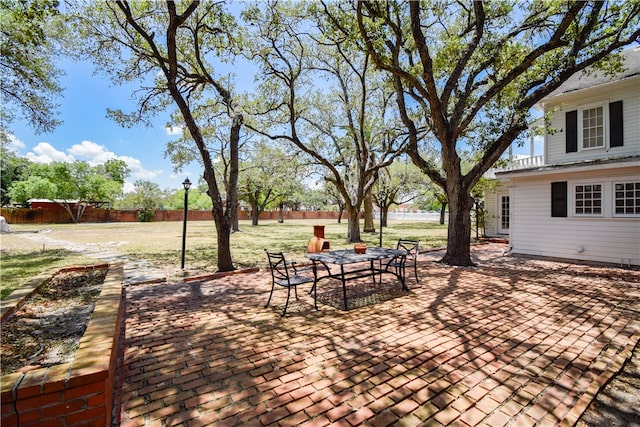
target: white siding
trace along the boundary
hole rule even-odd
[[[552,103],[545,105],[546,111],[553,111],[551,126],[555,133],[545,135],[545,164],[567,163],[593,159],[597,159],[635,155],[640,155],[640,77],[635,77],[625,81],[613,83],[590,89],[586,89],[554,98]],[[566,134],[565,113],[579,108],[583,106],[601,102],[610,103],[610,102],[623,101],[623,128],[624,146],[609,148],[608,145],[601,149],[582,150],[572,153],[565,153],[565,140]],[[608,127],[606,131],[608,140]]]
[[[612,183],[618,180],[638,180],[640,176],[640,168],[636,167],[631,168],[627,167],[616,172],[609,170],[597,170],[590,172],[570,173],[516,178],[512,179],[511,200],[512,206],[510,240],[513,253],[622,264],[640,265],[640,217],[617,218],[611,216],[613,191]],[[571,199],[572,183],[592,180],[603,184],[604,216],[588,218],[572,216],[572,203],[569,201],[569,216],[565,218],[551,217],[551,181],[567,181],[569,197]]]

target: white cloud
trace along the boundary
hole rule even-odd
[[[7,147],[10,151],[15,152],[17,153],[20,149],[25,148],[26,144],[14,136],[13,134],[7,133],[8,140],[8,144]]]
[[[167,135],[182,135],[183,133],[183,127],[181,126],[167,126],[165,129]]]
[[[84,139],[80,144],[75,144],[68,148],[67,152],[79,160],[84,160],[88,162],[93,166],[104,163],[109,160],[118,158],[114,153],[110,151],[105,147]]]
[[[135,189],[135,185],[132,183],[128,181],[125,181],[123,187],[123,193],[130,193],[134,191]]]
[[[27,153],[26,157],[31,161],[37,163],[46,163],[46,164],[58,161],[63,162],[72,162],[76,159],[71,155],[66,154],[63,152],[58,150],[50,144],[46,142],[40,142],[34,147],[32,152]]]
[[[131,172],[130,178],[146,180],[150,180],[162,174],[163,170],[155,170],[151,171],[144,168],[140,160],[129,156],[119,156],[105,147],[88,140],[84,140],[79,144],[74,144],[64,152],[58,150],[48,143],[42,142],[33,148],[32,152],[27,153],[26,157],[30,160],[37,163],[50,163],[55,161],[66,162],[73,162],[77,160],[86,161],[93,166],[103,164],[107,161],[113,159],[123,160],[127,165]]]
[[[162,173],[162,170],[157,170],[151,171],[147,170],[143,167],[141,162],[137,159],[132,157],[126,156],[119,156],[118,159],[123,161],[127,164],[131,171],[131,177],[136,179],[149,180],[158,176]]]

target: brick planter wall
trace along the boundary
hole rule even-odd
[[[25,373],[14,373],[1,377],[1,418],[0,423],[3,427],[16,426],[24,427],[33,426],[111,426],[114,384],[121,323],[124,317],[124,306],[122,302],[123,264],[112,264],[108,271],[89,323],[72,362],[45,368],[36,369]]]

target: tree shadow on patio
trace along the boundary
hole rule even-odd
[[[361,282],[348,285],[347,290],[348,299],[347,310],[356,309],[380,303],[397,298],[410,295],[410,291],[403,290],[397,283],[384,282],[375,284],[368,282]],[[337,286],[332,289],[318,293],[318,302],[332,307],[339,310],[344,310],[343,292],[341,286]]]

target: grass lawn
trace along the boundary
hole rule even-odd
[[[27,234],[36,232],[51,239],[82,244],[91,244],[163,266],[180,264],[182,237],[182,222],[61,224],[9,225],[13,232],[1,236],[0,290],[2,298],[31,277],[51,268],[100,263],[75,252],[70,251],[66,244],[41,244],[28,239]],[[247,221],[240,221],[240,232],[231,235],[231,250],[235,265],[241,267],[266,266],[267,262],[264,249],[284,251],[290,261],[304,262],[307,243],[313,235],[313,224],[325,224],[325,238],[330,241],[331,249],[350,248],[354,245],[346,242],[347,225],[345,220],[340,225],[334,220],[288,220],[281,224],[276,221],[261,221],[259,225],[254,227]],[[192,221],[187,224],[185,267],[191,271],[212,272],[216,271],[217,243],[214,221]],[[419,239],[421,249],[442,247],[446,245],[447,226],[425,221],[402,222],[390,221],[388,227],[383,228],[383,246],[394,247],[398,238]],[[368,246],[377,246],[379,242],[379,233],[362,233],[361,238]]]
[[[7,237],[3,235],[0,253],[0,300],[7,296],[15,289],[19,287],[34,277],[44,272],[49,271],[54,272],[63,267],[79,265],[90,265],[99,263],[97,260],[85,257],[78,253],[62,249],[53,249],[44,251],[35,249],[33,250],[6,250],[4,244]]]

